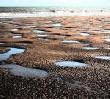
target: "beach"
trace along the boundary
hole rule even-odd
[[[80,12],[70,13],[70,11],[65,12],[57,11],[56,13],[52,12],[48,12],[28,13],[16,13],[18,14],[10,13],[0,13],[0,98],[3,99],[109,99],[110,95],[110,17],[109,12],[86,12],[85,11],[81,13]]]

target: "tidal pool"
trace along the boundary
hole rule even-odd
[[[109,50],[110,50],[110,48],[104,48]]]
[[[0,43],[1,44],[6,44],[4,43]]]
[[[88,50],[95,50],[99,48],[94,47],[83,47],[83,49]]]
[[[100,32],[106,33],[110,33],[110,30],[105,29]]]
[[[28,78],[28,77],[32,78],[33,77],[46,77],[48,74],[48,72],[44,70],[39,69],[35,69],[19,66],[21,65],[8,64],[6,65],[0,65],[1,68],[4,68],[9,70],[9,72],[16,76],[20,76]]]
[[[69,40],[65,40],[61,42],[69,44],[74,43],[81,43],[79,41]]]
[[[110,56],[97,56],[94,58],[106,60],[110,60]]]
[[[110,42],[110,39],[105,39],[106,42]]]
[[[60,23],[55,23],[51,25],[54,27],[61,27],[63,25]]]
[[[81,32],[80,35],[85,36],[89,36],[90,34],[89,33]]]
[[[58,61],[54,63],[56,64],[55,65],[62,67],[83,67],[89,65],[87,64],[75,61]]]
[[[42,38],[49,36],[48,35],[44,35],[40,34],[36,36]]]
[[[12,32],[18,31],[18,29],[11,29]]]
[[[42,30],[33,30],[34,33],[36,33],[40,34],[41,32],[41,34],[46,32]]]
[[[13,36],[13,38],[18,39],[23,37],[20,35],[15,35],[17,36]]]
[[[7,52],[0,54],[0,61],[7,60],[11,55],[15,54],[19,54],[24,52],[25,50],[26,49],[16,48],[9,48],[11,49]]]

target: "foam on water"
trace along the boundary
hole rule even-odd
[[[9,72],[16,76],[28,77],[32,77],[30,78],[35,77],[46,77],[48,74],[49,73],[44,70],[38,69],[34,69],[20,66],[20,65],[9,64],[7,65],[0,65],[1,68],[4,68],[9,70]]]
[[[89,65],[87,64],[74,61],[57,61],[59,62],[55,62],[55,65],[62,67],[81,67]]]

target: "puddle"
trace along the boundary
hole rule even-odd
[[[88,50],[95,50],[100,48],[92,47],[83,47],[83,49]]]
[[[110,39],[105,39],[106,42],[110,42]]]
[[[23,53],[25,49],[17,48],[10,48],[10,50],[8,52],[0,54],[0,61],[7,60],[11,55],[16,54]]]
[[[68,44],[77,43],[81,43],[79,41],[69,40],[65,40],[61,42]]]
[[[13,38],[18,39],[23,37],[20,35],[15,35],[17,36],[13,36]]]
[[[110,30],[105,29],[100,32],[106,33],[110,33]]]
[[[36,36],[42,38],[49,36],[48,35],[44,35],[40,34]]]
[[[34,33],[37,33],[37,37],[40,38],[44,38],[48,36],[45,31],[41,30],[33,30]]]
[[[20,65],[9,64],[7,65],[0,65],[1,68],[4,68],[9,70],[9,72],[16,76],[20,76],[24,77],[28,78],[26,77],[32,77],[30,78],[35,77],[46,77],[48,74],[49,73],[44,70],[38,69],[34,69],[20,66]]]
[[[12,32],[18,31],[18,29],[11,29]]]
[[[54,27],[61,27],[63,25],[60,23],[56,23],[51,25]]]
[[[87,64],[75,61],[57,61],[59,62],[55,62],[55,65],[62,67],[81,67],[89,65]]]
[[[0,43],[1,44],[6,44],[4,43]]]
[[[80,35],[85,36],[89,36],[90,34],[89,33],[81,32]]]
[[[97,56],[94,58],[106,60],[110,60],[110,56]]]
[[[104,48],[109,50],[110,50],[110,48]]]
[[[33,30],[34,33],[36,33],[40,34],[41,32],[41,34],[46,32],[42,30]]]

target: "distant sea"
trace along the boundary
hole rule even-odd
[[[110,9],[96,9],[94,8],[90,9],[82,8],[84,9],[79,8],[75,9],[77,8],[73,8],[57,7],[0,7],[0,18],[11,18],[16,17],[14,18],[19,17],[42,17],[57,16],[75,16],[73,15],[84,16],[99,15],[110,15]]]
[[[52,11],[57,9],[58,11],[58,8],[52,7],[54,8],[50,7],[0,7],[0,13],[5,13],[10,12],[14,13],[12,12],[17,13],[27,13],[25,12],[31,13],[35,12],[48,11]],[[59,9],[60,9],[60,8],[59,7]]]

